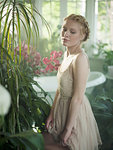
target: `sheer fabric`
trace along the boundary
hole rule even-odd
[[[77,113],[76,112],[77,115],[73,121],[74,123],[74,127],[73,127],[71,136],[68,138],[67,143],[68,146],[70,150],[98,150],[98,145],[100,145],[102,144],[101,139],[96,121],[93,114],[90,104],[86,96],[84,95],[82,103]],[[66,64],[64,68],[62,68],[60,67],[57,74],[58,82],[58,87],[59,93],[56,104],[54,110],[54,120],[53,127],[49,126],[49,134],[50,132],[58,143],[60,138],[59,138],[61,134],[65,128],[67,118],[68,114],[69,106],[72,98],[73,92],[73,82],[72,63],[74,61],[76,61],[77,55],[72,55],[63,59],[66,61],[61,63],[63,64],[64,63]]]

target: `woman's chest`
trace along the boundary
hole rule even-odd
[[[62,62],[62,63],[59,68],[60,72],[65,72],[66,70],[71,68],[72,67],[71,63],[72,65],[73,57],[71,57],[64,59]],[[69,71],[70,71],[70,70],[69,69]]]
[[[58,78],[58,82],[61,84],[67,84],[68,86],[68,82],[71,83],[69,82],[73,82],[73,69],[71,64],[67,66],[65,66],[67,67],[62,69],[62,71],[60,67],[58,70],[57,77]]]

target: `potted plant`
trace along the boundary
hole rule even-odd
[[[104,56],[105,55],[103,55],[105,50],[108,49],[108,44],[106,43],[101,42],[103,41],[97,41],[95,44],[91,45],[92,54],[93,55],[89,57],[90,62],[91,70],[96,70],[97,71],[104,72],[103,69],[103,65],[105,61]]]
[[[91,46],[91,47],[93,50],[93,55],[95,58],[103,56],[103,52],[107,49],[105,48],[108,47],[108,44],[106,43],[101,42],[103,41],[97,41],[96,43]]]
[[[113,99],[109,97],[103,96],[97,96],[96,98],[90,101],[91,103],[92,108],[98,124],[102,140],[102,144],[103,142],[101,149],[104,150],[112,150],[113,148]]]
[[[1,37],[0,52],[0,82],[9,92],[11,96],[11,106],[9,111],[7,115],[1,117],[5,119],[0,129],[0,150],[18,149],[22,150],[26,149],[33,150],[37,149],[42,150],[44,149],[42,134],[38,133],[45,129],[43,124],[48,114],[51,106],[47,104],[47,98],[46,100],[47,93],[40,87],[38,83],[33,80],[34,74],[32,67],[28,65],[27,61],[24,61],[22,54],[22,49],[21,36],[22,38],[21,26],[23,25],[26,34],[28,47],[27,52],[29,56],[30,50],[30,41],[32,34],[32,30],[31,23],[34,28],[35,32],[35,36],[38,37],[38,23],[37,23],[33,13],[35,13],[40,16],[43,21],[47,24],[44,18],[41,16],[36,8],[32,6],[31,1],[29,0],[30,7],[25,5],[25,1],[11,0],[4,0],[0,2],[0,33]],[[33,83],[40,88],[43,95],[41,98],[33,88]],[[15,47],[19,44],[19,52],[15,51]]]
[[[113,50],[106,50],[105,52],[104,50],[105,57],[105,61],[104,68],[106,72],[107,72],[110,77],[113,77]]]

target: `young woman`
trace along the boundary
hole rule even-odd
[[[56,92],[56,94],[53,105],[52,106],[50,114],[47,120],[46,127],[48,131],[48,133],[44,133],[45,146],[45,150],[98,150],[98,146],[102,144],[101,140],[96,121],[93,114],[91,107],[88,100],[85,95],[86,84],[90,70],[87,56],[85,52],[81,49],[81,44],[88,39],[89,35],[89,28],[88,23],[84,17],[80,15],[70,14],[72,15],[70,15],[64,19],[64,22],[62,26],[62,32],[61,36],[62,40],[62,44],[66,47],[66,51],[64,54],[64,58],[60,67],[59,67],[57,76],[58,78],[58,88]]]

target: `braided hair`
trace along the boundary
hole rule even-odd
[[[89,25],[86,19],[84,19],[86,18],[80,15],[72,14],[70,15],[65,18],[64,17],[64,21],[71,20],[76,21],[74,22],[80,23],[81,27],[81,32],[85,35],[83,40],[81,41],[85,41],[89,38],[90,28],[89,30]]]

